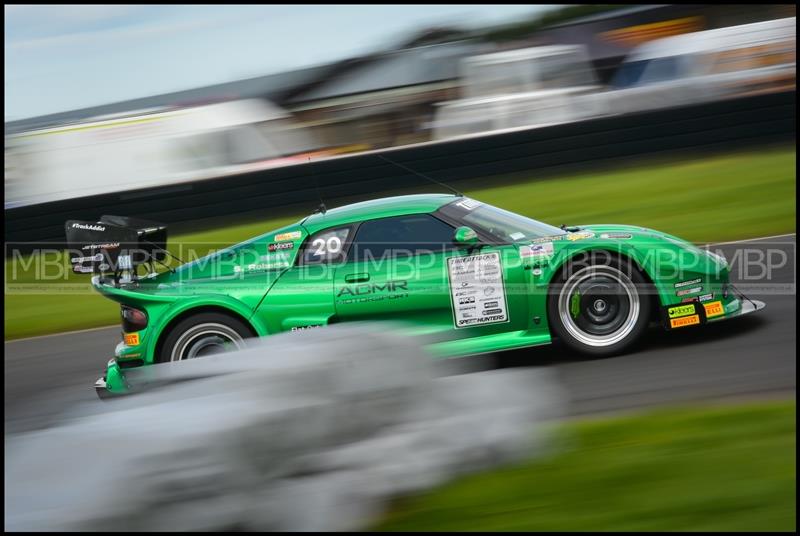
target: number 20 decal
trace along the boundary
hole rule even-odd
[[[312,247],[315,248],[313,255],[316,256],[322,256],[328,254],[335,254],[340,252],[342,248],[342,242],[340,238],[336,236],[332,236],[327,239],[319,238],[315,239],[312,243]]]

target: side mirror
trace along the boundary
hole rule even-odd
[[[476,232],[471,228],[466,226],[462,226],[455,229],[454,243],[461,247],[470,248],[478,245],[478,237]]]

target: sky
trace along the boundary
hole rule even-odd
[[[456,25],[465,28],[507,23],[547,11],[556,5],[137,5],[5,5],[5,121],[9,121],[286,71],[325,63],[378,50],[398,42],[423,29],[440,25]]]

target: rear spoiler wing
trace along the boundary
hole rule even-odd
[[[169,254],[166,249],[167,235],[167,226],[156,222],[120,216],[104,215],[96,222],[70,220],[65,223],[66,240],[68,245],[70,262],[74,273],[87,274],[113,274],[116,283],[127,274],[134,281],[139,266],[148,265],[152,273],[154,261],[162,264]]]

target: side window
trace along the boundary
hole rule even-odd
[[[361,223],[350,250],[349,259],[359,261],[377,261],[422,254],[441,252],[455,247],[453,242],[454,228],[428,214],[412,215],[371,220]]]
[[[302,256],[302,264],[317,264],[341,261],[346,250],[347,241],[350,236],[352,230],[350,226],[340,228],[324,230],[317,233],[308,238],[305,244]]]

